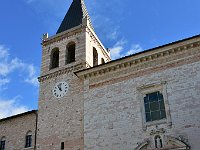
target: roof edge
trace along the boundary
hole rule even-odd
[[[91,71],[91,73],[93,69],[95,71],[98,70],[98,67],[102,67],[100,68],[101,70],[103,66],[104,68],[105,66],[114,64],[114,63],[122,61],[128,58],[135,57],[133,56],[138,56],[142,54],[149,53],[147,52],[152,52],[158,49],[160,49],[173,45],[182,43],[196,38],[200,38],[200,34],[187,38],[176,41],[166,44],[159,46],[149,49],[142,51],[138,53],[137,53],[127,56],[111,61],[107,63],[96,66],[89,68],[77,71],[78,72],[74,72],[78,77],[83,75],[84,74],[88,74],[85,72]]]
[[[31,114],[37,114],[38,110],[30,110],[32,111],[28,111],[20,114],[15,115],[5,118],[0,119],[0,122],[6,121],[12,119],[20,117]]]

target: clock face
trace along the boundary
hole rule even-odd
[[[52,91],[54,96],[57,98],[61,98],[65,96],[68,91],[69,87],[70,86],[66,83],[68,82],[60,82],[56,83],[56,84],[53,89]]]

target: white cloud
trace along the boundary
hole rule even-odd
[[[126,51],[124,50],[127,43],[128,42],[124,39],[121,40],[119,40],[111,49],[110,47],[111,57],[113,60],[126,56],[140,52],[143,50],[141,46],[138,44],[133,44],[130,50]]]
[[[143,51],[142,47],[138,44],[134,44],[133,46],[132,44],[132,47],[129,51],[125,53],[125,56],[131,55],[137,53],[141,52],[142,51]]]
[[[114,28],[111,30],[110,28],[110,33],[107,33],[107,38],[111,40],[116,40],[118,37],[120,33],[119,29],[121,28],[118,26]]]
[[[25,82],[29,83],[33,85],[38,86],[38,80],[36,75],[35,77],[36,72],[35,67],[32,65],[28,65],[27,69],[29,73],[28,77],[25,79]]]
[[[111,57],[113,60],[120,58],[121,56],[121,54],[124,48],[124,45],[128,42],[126,40],[122,39],[123,40],[119,40],[111,49],[110,47]]]
[[[38,86],[38,80],[36,74],[36,69],[35,68],[32,64],[27,66],[28,76],[25,80],[25,82],[26,82],[33,85]]]
[[[29,64],[22,61],[21,59],[17,58],[12,58],[9,53],[9,49],[4,46],[0,45],[0,79],[3,78],[7,77],[10,74],[14,72],[18,71],[24,74],[25,74],[25,78],[23,80],[28,83],[33,85],[36,86],[38,85],[37,78],[36,68],[33,64]]]
[[[1,90],[1,86],[2,86],[9,83],[10,81],[10,80],[6,78],[2,79],[0,77],[0,88]]]
[[[124,49],[124,47],[127,42],[125,39],[123,39],[119,40],[111,49],[110,47],[111,57],[113,60],[120,58],[121,56],[122,58],[122,53]]]
[[[8,88],[6,86],[9,82],[10,84],[10,79],[6,78],[0,78],[0,95],[1,93],[2,92]]]
[[[19,104],[19,97],[15,97],[15,98],[9,100],[5,100],[0,98],[0,119],[5,118],[10,116],[15,115],[26,112],[29,110],[27,107]]]
[[[2,45],[0,45],[0,118],[5,118],[14,115],[19,114],[25,112],[29,110],[28,107],[25,106],[20,104],[20,96],[16,96],[16,97],[7,99],[2,97],[4,94],[5,96],[4,90],[6,90],[8,84],[12,84],[12,80],[22,80],[25,82],[35,86],[38,86],[37,77],[36,67],[34,65],[23,62],[21,59],[17,58],[12,58],[10,54],[9,53],[9,49]],[[10,74],[14,74],[16,78],[15,79],[11,78]],[[23,74],[22,79],[20,75],[19,76],[20,73]]]
[[[111,54],[111,58],[114,60],[121,57],[121,54],[120,54],[123,49],[123,47],[121,46],[117,46],[110,49]]]
[[[7,59],[9,55],[8,53],[8,49],[6,48],[2,45],[0,45],[0,60],[3,59]]]

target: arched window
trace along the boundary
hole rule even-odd
[[[58,48],[54,48],[51,53],[51,67],[49,68],[53,69],[59,67],[59,49]]]
[[[96,49],[96,48],[93,47],[93,66],[97,66],[98,64],[98,53]]]
[[[105,64],[105,61],[102,57],[101,60],[101,64]]]
[[[28,131],[26,135],[25,144],[25,148],[32,147],[32,132],[30,131]]]
[[[76,46],[74,42],[71,42],[67,45],[66,50],[66,64],[67,64],[71,63],[75,61],[75,50]]]
[[[158,135],[154,137],[156,138],[154,139],[155,141],[155,148],[162,148],[163,147],[162,138]]]
[[[6,147],[5,143],[6,145],[6,138],[4,137],[2,137],[0,143],[0,150],[5,150],[5,145]]]

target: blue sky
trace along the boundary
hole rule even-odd
[[[38,97],[38,85],[37,78],[40,74],[41,52],[41,40],[42,34],[47,32],[51,35],[55,34],[72,1],[73,0],[1,0],[0,5],[0,91],[0,118],[6,117],[12,115],[23,112],[28,110],[37,109]],[[134,53],[185,38],[200,34],[200,0],[169,0],[165,1],[157,0],[108,0],[85,0],[94,27],[97,34],[106,48],[110,48],[112,58],[115,59]]]

